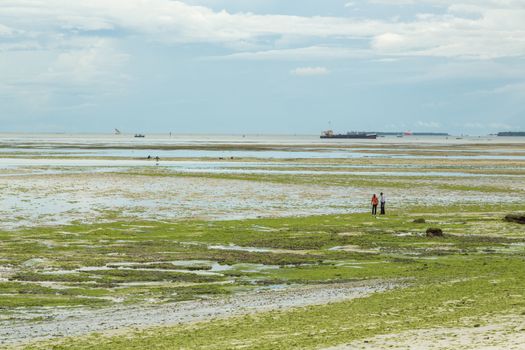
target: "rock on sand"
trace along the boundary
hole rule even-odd
[[[444,235],[442,229],[438,228],[428,228],[426,231],[426,236],[429,237],[443,237]]]
[[[525,224],[525,214],[509,214],[505,216],[504,220],[508,222],[513,222],[521,224]]]

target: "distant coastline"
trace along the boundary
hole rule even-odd
[[[412,136],[450,136],[450,134],[449,133],[441,132],[413,132],[409,134]],[[373,132],[375,133],[379,136],[396,136],[403,135],[406,133],[404,132]]]
[[[524,137],[525,135],[525,131],[513,132],[507,131],[509,132],[501,132],[497,133],[497,136],[504,137]]]

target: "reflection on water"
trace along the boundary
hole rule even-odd
[[[370,149],[360,149],[322,148],[311,150],[305,150],[301,148],[290,150],[207,150],[190,149],[168,150],[150,148],[150,149],[61,149],[51,148],[40,149],[28,148],[0,148],[0,154],[4,153],[9,156],[28,156],[73,157],[94,158],[98,157],[113,158],[141,158],[146,160],[147,156],[165,158],[201,158],[224,159],[246,158],[267,159],[316,159],[320,158],[337,159],[367,158],[432,159],[481,159],[496,160],[500,159],[515,160],[525,160],[525,155],[514,155],[510,154],[502,155],[492,154],[496,150],[468,150],[469,155],[449,155],[462,151],[458,150],[431,150],[442,155],[421,155],[403,154],[401,152],[409,152],[414,150],[389,149],[389,151],[399,151],[399,154],[383,153],[378,149],[374,152]],[[525,152],[521,150],[505,150],[505,153]]]
[[[386,137],[375,140],[321,140],[317,135],[290,136],[286,135],[168,135],[149,135],[145,138],[136,139],[129,135],[65,135],[23,134],[0,134],[0,153],[9,156],[60,156],[90,158],[96,157],[121,158],[144,158],[148,156],[166,158],[213,158],[217,159],[244,158],[290,159],[335,158],[361,158],[374,157],[387,158],[468,159],[502,159],[525,160],[525,149],[519,147],[525,145],[525,138],[477,137],[465,137],[459,140],[451,137],[410,137],[404,138]],[[507,145],[502,149],[502,141]],[[419,155],[409,154],[418,151]],[[466,156],[457,152],[466,152]],[[496,154],[502,151],[506,154]]]
[[[123,172],[130,168],[141,170],[147,170],[153,167],[180,173],[240,174],[267,175],[350,175],[373,176],[401,176],[456,177],[510,176],[519,176],[521,175],[482,174],[457,171],[432,171],[431,168],[414,166],[398,167],[387,165],[352,166],[348,165],[318,165],[295,163],[252,162],[206,161],[163,161],[157,162],[153,160],[93,159],[70,159],[56,158],[52,159],[0,158],[0,169],[17,169],[32,170],[15,174],[8,172],[0,176],[22,176],[38,174],[45,175],[85,172],[102,172],[119,171]],[[382,171],[378,169],[391,167],[392,170]],[[376,168],[380,171],[372,171]],[[41,167],[51,167],[45,169]]]
[[[252,175],[348,175],[371,176],[417,176],[440,177],[468,177],[507,176],[523,176],[521,175],[484,174],[456,171],[434,171],[430,170],[418,171],[423,169],[416,167],[406,167],[406,170],[397,168],[385,171],[369,171],[375,168],[384,168],[380,165],[372,166],[324,165],[314,165],[314,170],[302,169],[313,165],[301,164],[288,164],[261,162],[238,162],[188,161],[162,161],[158,162],[142,160],[127,160],[117,159],[113,160],[99,159],[33,159],[15,158],[13,159],[0,159],[0,169],[19,169],[24,171],[17,173],[9,172],[0,176],[50,175],[67,174],[73,174],[81,172],[124,172],[131,167],[140,170],[147,170],[153,167],[178,173],[193,174],[229,174]],[[53,167],[50,169],[42,169],[38,167]],[[66,169],[55,169],[61,167],[66,167]],[[273,167],[266,170],[265,167]]]

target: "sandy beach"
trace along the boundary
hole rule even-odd
[[[522,207],[521,196],[525,191],[525,145],[518,140],[486,139],[410,139],[386,138],[375,142],[336,142],[323,145],[316,137],[218,138],[207,136],[197,141],[154,137],[139,141],[109,136],[16,136],[0,141],[0,221],[3,255],[0,265],[0,292],[3,297],[0,339],[4,347],[40,348],[84,346],[102,348],[120,337],[130,337],[139,345],[151,336],[169,340],[169,334],[191,327],[197,335],[215,327],[231,327],[248,315],[255,318],[232,333],[214,344],[216,349],[250,342],[270,344],[293,333],[303,348],[346,349],[407,348],[518,349],[521,343],[523,295],[514,281],[513,269],[518,269],[525,248],[523,226],[503,222],[504,215]],[[387,216],[370,216],[370,195],[383,191],[388,194]],[[280,330],[276,339],[267,320],[285,317],[314,323]],[[505,305],[497,292],[483,288],[496,280],[511,293],[512,306]],[[431,303],[414,304],[414,297],[425,299],[425,292],[443,284],[448,287]],[[207,337],[188,340],[183,335],[175,342],[181,346],[205,347]],[[446,238],[430,239],[424,234],[428,227],[442,227]],[[105,335],[100,340],[92,336],[94,331]],[[161,153],[160,161],[146,158]],[[481,291],[479,298],[470,294],[475,289]],[[314,346],[304,343],[305,339],[314,339]],[[271,333],[256,333],[258,327]]]

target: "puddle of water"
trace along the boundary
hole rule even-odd
[[[42,274],[51,275],[59,275],[74,274],[78,272],[77,270],[45,270],[47,271],[42,271]]]
[[[367,249],[354,245],[349,245],[345,246],[337,246],[329,248],[329,250],[334,251],[345,251],[352,252],[371,253],[377,253],[379,252],[379,248],[373,248]]]
[[[231,270],[235,267],[234,266],[223,264],[225,265],[215,262],[214,262],[211,267],[211,271],[216,272],[226,271]]]
[[[183,271],[198,273],[199,271],[206,272],[217,272],[231,270],[232,266],[228,265],[224,265],[214,261],[204,260],[176,260],[174,261],[165,261],[145,262],[141,263],[133,262],[122,262],[112,263],[108,265],[112,268],[126,268],[130,269],[137,265],[141,266],[145,265],[168,264],[172,264],[174,268],[178,267],[197,268],[193,270],[188,269]],[[154,268],[146,268],[142,270],[154,271]],[[173,269],[158,269],[165,271],[170,271]],[[135,268],[135,270],[141,270],[139,267],[139,269]]]
[[[409,232],[402,232],[394,234],[394,236],[399,237],[403,237],[412,236],[416,234]]]
[[[257,225],[253,225],[252,228],[260,232],[275,232],[279,230],[277,229],[268,227]]]
[[[238,264],[232,265],[232,268],[245,273],[256,273],[263,272],[266,270],[273,270],[280,269],[281,267],[277,265],[252,264],[248,263],[244,263],[242,264]]]
[[[480,174],[464,172],[444,171],[362,171],[357,167],[353,167],[357,170],[315,170],[293,169],[294,167],[337,168],[342,166],[327,166],[311,164],[306,165],[296,164],[280,164],[260,162],[226,162],[204,161],[162,161],[158,166],[179,173],[239,174],[266,175],[348,175],[371,176],[396,176],[401,177],[412,176],[443,177],[483,177],[506,176],[519,177],[523,175]],[[156,163],[147,160],[97,159],[46,159],[0,158],[0,169],[17,168],[54,167],[76,167],[85,172],[98,172],[125,171],[129,168],[144,168],[157,167]],[[41,170],[36,168],[34,174],[57,174],[78,173],[80,170]],[[278,167],[283,169],[256,169],[265,166]],[[32,175],[32,173],[18,174],[24,176]],[[3,174],[3,176],[14,176],[11,174]],[[351,168],[349,165],[344,168]]]
[[[193,274],[205,276],[217,276],[222,274],[211,271],[205,270],[194,270],[180,269],[172,268],[174,269],[154,268],[134,268],[132,264],[128,264],[127,267],[123,266],[117,267],[111,267],[107,266],[99,267],[84,267],[75,271],[82,272],[100,271],[111,270],[125,270],[132,271],[153,272],[173,272],[180,273]],[[116,264],[110,264],[113,266]]]
[[[244,263],[231,265],[225,264],[221,264],[215,261],[203,260],[177,260],[175,261],[163,261],[136,263],[134,262],[124,262],[112,263],[105,266],[99,266],[83,267],[75,270],[63,271],[51,271],[45,273],[62,274],[67,273],[96,271],[113,270],[117,269],[121,270],[142,271],[154,271],[177,272],[211,276],[212,275],[222,275],[221,272],[235,270],[249,273],[250,272],[256,273],[280,268],[278,265],[271,265]],[[174,267],[173,269],[159,268],[134,268],[134,266],[153,265],[160,263],[165,264],[172,264]],[[204,269],[177,269],[176,267],[201,267]]]
[[[275,252],[280,250],[268,248],[247,247],[244,247],[236,245],[231,244],[229,245],[214,245],[208,246],[208,249],[221,250],[241,251],[252,252]]]
[[[44,264],[49,260],[42,258],[32,258],[22,263],[22,266],[27,267],[32,267]]]

